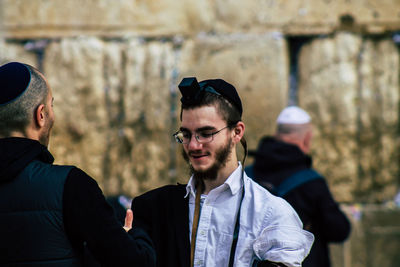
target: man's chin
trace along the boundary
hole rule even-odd
[[[207,173],[208,169],[209,168],[201,167],[194,167],[192,164],[192,171],[195,173]]]
[[[195,179],[202,180],[207,180],[211,181],[216,179],[219,168],[219,166],[217,165],[214,165],[210,166],[191,166],[191,170],[195,178]]]
[[[191,167],[194,172],[206,172],[209,168],[209,166],[202,165],[193,163],[192,161],[191,163]]]

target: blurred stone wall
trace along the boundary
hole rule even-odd
[[[350,238],[343,243],[337,244],[331,243],[330,248],[332,263],[332,267],[396,267],[400,265],[400,254],[398,253],[400,245],[400,227],[399,223],[400,217],[400,208],[389,204],[382,205],[370,204],[364,205],[356,204],[354,205],[342,205],[342,209],[348,216],[352,225],[352,230]]]
[[[107,0],[0,0],[0,63],[11,61],[23,61],[38,67],[45,73],[53,90],[55,101],[56,122],[50,146],[58,164],[76,164],[94,177],[107,194],[123,193],[132,196],[164,184],[187,181],[187,171],[180,157],[180,147],[174,143],[171,135],[179,126],[179,96],[176,86],[184,76],[196,76],[198,80],[220,77],[234,84],[242,98],[245,110],[246,136],[250,149],[256,149],[259,138],[274,131],[274,120],[282,108],[294,101],[309,111],[315,123],[315,139],[312,153],[315,157],[316,168],[326,176],[336,199],[342,202],[383,202],[393,197],[399,185],[399,143],[399,48],[394,40],[400,30],[400,2],[395,0],[320,1],[234,0],[177,1]],[[296,97],[292,97],[290,78],[293,68],[291,63],[294,56],[298,61]],[[307,39],[296,56],[292,50],[292,37]]]
[[[381,202],[386,201],[395,194],[398,185],[399,165],[399,139],[399,79],[400,69],[398,48],[390,37],[372,37],[342,32],[331,36],[316,38],[304,46],[300,57],[299,104],[311,113],[315,124],[314,162],[320,171],[326,175],[331,184],[334,195],[342,201]]]

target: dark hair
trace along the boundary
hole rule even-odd
[[[27,89],[18,99],[5,105],[0,107],[0,135],[5,137],[9,136],[14,131],[25,133],[26,128],[33,119],[34,113],[38,106],[46,103],[46,99],[49,89],[44,78],[38,70],[30,65],[24,64],[29,70],[31,75],[31,79]]]
[[[241,121],[241,117],[240,113],[236,107],[226,99],[222,96],[209,92],[205,92],[202,98],[195,104],[187,105],[182,104],[181,108],[180,119],[182,119],[182,111],[186,109],[192,109],[207,106],[215,106],[218,112],[227,123],[227,124],[230,129],[234,128],[237,122]]]

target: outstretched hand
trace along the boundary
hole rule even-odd
[[[127,209],[126,214],[124,227],[123,227],[126,232],[128,232],[132,227],[133,217],[133,213],[131,209]]]

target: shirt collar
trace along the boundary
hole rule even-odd
[[[238,193],[241,188],[243,182],[242,181],[241,176],[242,170],[242,166],[240,162],[238,162],[238,166],[235,170],[228,178],[225,182],[224,184],[228,186],[231,191],[232,195],[234,195]]]
[[[241,174],[242,166],[240,162],[238,162],[238,167],[231,174],[224,183],[218,187],[216,188],[224,187],[228,187],[230,190],[232,195],[234,195],[238,193],[238,192],[241,188],[243,181],[242,183]],[[196,191],[195,186],[195,182],[192,175],[186,187],[186,193],[184,197],[185,199],[190,194],[195,198]]]
[[[195,199],[195,183],[193,178],[193,174],[190,178],[190,179],[186,187],[186,193],[184,197],[185,199],[190,193]]]

